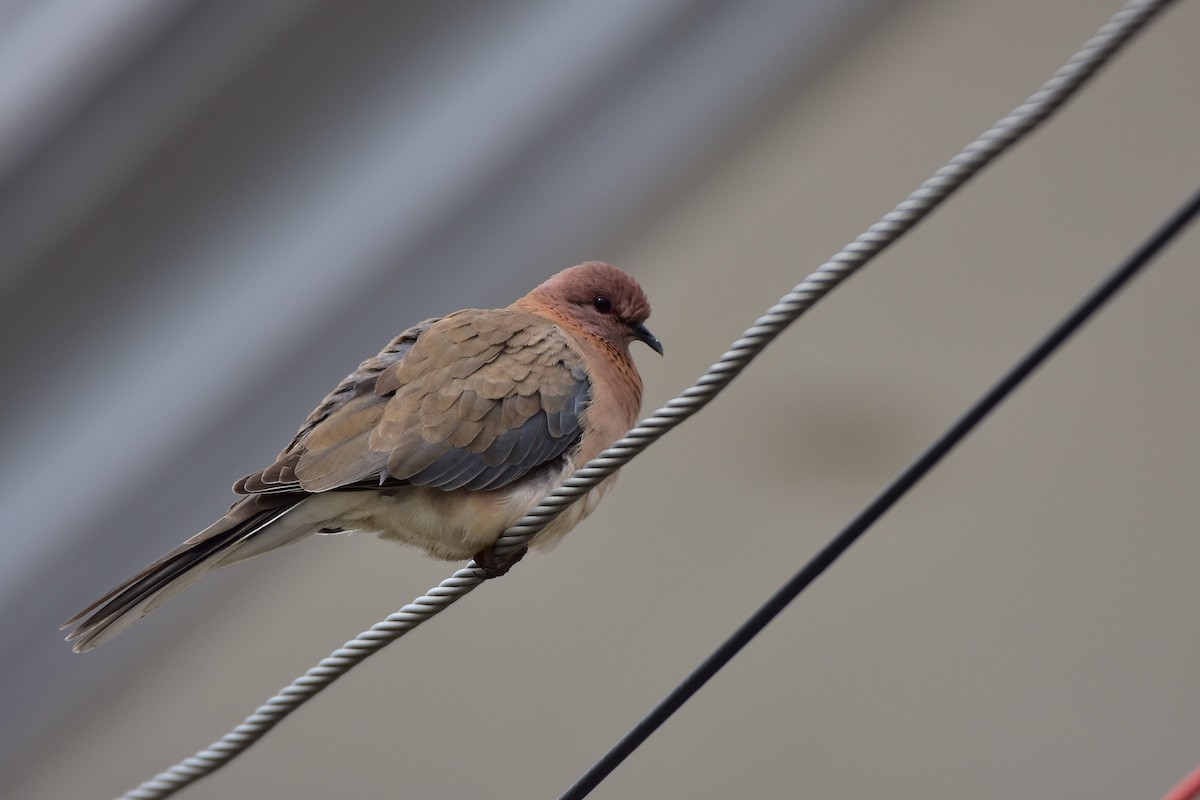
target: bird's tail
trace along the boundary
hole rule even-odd
[[[292,524],[285,517],[298,508],[309,495],[302,493],[252,495],[235,504],[225,516],[106,594],[63,624],[62,628],[74,628],[67,637],[76,652],[86,651],[114,637],[215,569],[232,564],[297,540],[312,532],[312,525],[298,519]]]

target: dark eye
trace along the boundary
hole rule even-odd
[[[612,303],[609,298],[602,296],[597,296],[592,300],[593,307],[599,312],[606,315],[612,311]]]

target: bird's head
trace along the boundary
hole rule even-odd
[[[649,301],[641,287],[632,276],[607,263],[591,261],[563,270],[537,287],[525,298],[541,305],[581,329],[606,341],[626,347],[632,340],[639,339],[661,355],[664,347],[645,325],[650,313]]]

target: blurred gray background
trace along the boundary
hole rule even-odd
[[[558,269],[594,257],[631,270],[647,288],[666,358],[638,349],[649,413],[694,380],[758,314],[1044,81],[1120,4],[1078,0],[556,3],[171,0],[0,1],[0,317],[4,323],[0,575],[0,795],[31,800],[113,797],[208,744],[314,662],[454,569],[368,537],[325,537],[215,575],[111,644],[73,656],[56,626],[76,610],[222,513],[233,480],[268,463],[327,389],[408,324],[464,306],[503,306]],[[1198,185],[1200,178],[1200,4],[1178,3],[1054,121],[797,324],[710,407],[630,464],[600,510],[551,554],[531,558],[336,683],[224,771],[186,790],[185,797],[556,797]],[[1199,396],[1200,230],[1192,230],[592,796],[597,798],[855,797],[1156,797],[1200,759]]]

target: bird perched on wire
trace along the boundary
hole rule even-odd
[[[598,455],[634,425],[641,406],[642,382],[628,348],[637,339],[662,354],[662,343],[644,326],[651,307],[635,279],[610,264],[589,262],[560,272],[505,309],[468,309],[426,321],[404,331],[342,381],[309,416],[272,465],[237,482],[233,491],[244,496],[219,520],[108,593],[64,624],[77,653],[107,641],[216,568],[236,563],[316,533],[363,531],[421,547],[435,557],[452,560],[472,557],[492,575],[502,574],[524,551],[500,560],[490,549],[497,538],[577,468]],[[552,545],[592,511],[616,477],[614,473],[530,540],[533,547]]]

